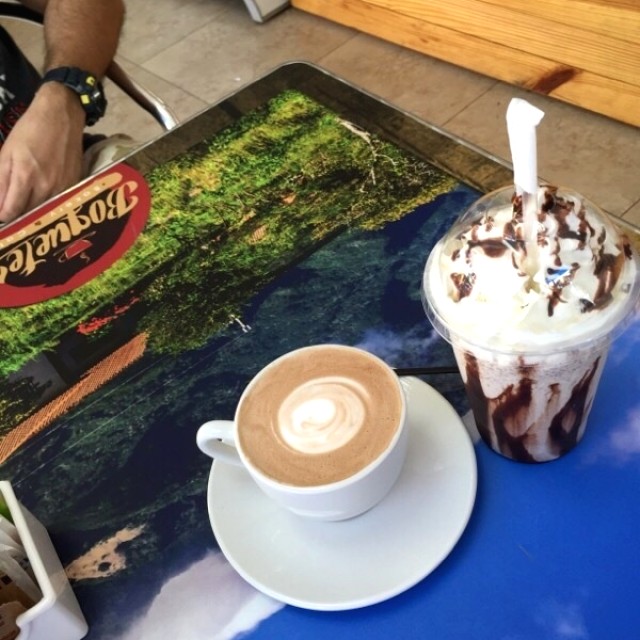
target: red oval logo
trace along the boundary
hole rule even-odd
[[[150,209],[150,191],[142,175],[128,165],[118,164],[90,178],[74,189],[48,202],[23,218],[0,230],[0,307],[24,306],[56,297],[79,287],[107,269],[131,247],[147,222]]]

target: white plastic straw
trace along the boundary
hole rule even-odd
[[[536,127],[544,116],[544,112],[522,99],[513,98],[508,106],[506,118],[514,172],[514,181],[518,195],[525,193],[537,194],[538,181],[537,172],[537,158]]]
[[[522,196],[524,231],[524,236],[528,244],[528,252],[527,269],[530,275],[534,275],[538,268],[537,251],[537,225],[538,199],[537,152],[536,127],[544,116],[544,112],[522,99],[513,98],[508,106],[506,118],[514,172],[514,183],[517,194]]]

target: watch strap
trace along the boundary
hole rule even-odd
[[[47,71],[42,79],[43,84],[51,81],[58,82],[68,87],[76,93],[85,112],[88,126],[95,124],[104,113],[106,108],[106,101],[103,90],[102,85],[95,75],[76,67],[59,67]]]

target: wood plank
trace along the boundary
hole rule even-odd
[[[640,43],[623,41],[602,33],[595,39],[592,33],[576,25],[569,27],[532,15],[526,15],[514,9],[475,0],[367,0],[372,6],[391,11],[428,23],[470,35],[500,45],[504,45],[572,67],[632,84],[637,84],[640,73]],[[640,33],[640,23],[635,33]]]
[[[293,0],[294,6],[395,43],[433,56],[508,82],[522,86],[526,84],[533,85],[537,79],[551,74],[559,66],[552,61],[545,60],[505,46],[495,45],[486,41],[377,7],[365,0],[337,0],[328,4],[322,0]]]
[[[377,7],[363,0],[338,0],[328,3],[323,0],[292,0],[293,6],[400,45],[529,90],[548,95],[636,126],[640,126],[640,89],[635,85],[612,80],[604,76],[578,71],[528,53],[502,45],[496,45],[481,39]]]
[[[477,0],[481,2],[511,9],[526,15],[536,16],[551,22],[581,28],[599,35],[604,34],[616,39],[634,43],[638,42],[640,31],[640,2],[635,0]]]
[[[576,76],[569,82],[560,85],[552,91],[548,95],[566,102],[601,114],[631,125],[640,126],[640,87],[636,85],[631,85],[592,74],[584,73]],[[525,88],[530,88],[525,85],[521,85]]]

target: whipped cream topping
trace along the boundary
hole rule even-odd
[[[630,310],[630,294],[637,294],[636,276],[638,267],[628,240],[616,230],[606,217],[575,194],[552,187],[542,187],[538,194],[537,242],[533,252],[525,240],[521,198],[493,209],[488,207],[464,226],[458,226],[435,247],[425,271],[425,292],[436,316],[434,323],[444,329],[444,334],[459,333],[476,344],[510,348],[535,344],[551,346],[575,337],[590,334],[595,336],[607,334]],[[529,256],[535,255],[536,268],[532,273]]]
[[[339,449],[352,439],[364,425],[367,413],[366,407],[371,403],[367,389],[356,381],[345,377],[331,376],[313,379],[295,388],[283,401],[278,411],[278,426],[282,439],[294,450],[307,454],[319,454]]]

